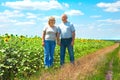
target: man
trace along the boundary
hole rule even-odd
[[[68,51],[70,57],[70,61],[73,65],[74,63],[74,52],[73,48],[75,37],[75,29],[73,25],[72,23],[71,25],[71,23],[67,21],[67,17],[68,18],[66,14],[64,14],[61,16],[62,22],[59,26],[58,29],[58,33],[57,38],[58,36],[57,43],[59,46],[60,44],[60,65],[62,66],[64,63],[65,57],[65,53],[67,47]],[[61,36],[61,41],[59,41],[59,37]]]

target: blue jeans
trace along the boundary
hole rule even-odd
[[[60,65],[63,65],[64,63],[65,57],[65,53],[67,47],[68,51],[70,58],[70,62],[73,63],[74,63],[74,55],[73,46],[71,44],[72,38],[68,38],[70,39],[61,39],[60,53]]]
[[[55,48],[56,44],[56,42],[51,40],[45,40],[44,51],[44,65],[47,67],[49,67],[53,65],[54,55]]]

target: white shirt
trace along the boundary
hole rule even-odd
[[[56,39],[56,35],[57,31],[58,31],[56,26],[52,27],[51,28],[48,24],[48,26],[45,26],[43,30],[45,33],[45,40],[55,40]]]

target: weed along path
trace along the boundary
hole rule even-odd
[[[75,65],[71,65],[70,63],[63,65],[65,66],[59,69],[55,71],[57,72],[51,73],[46,73],[40,76],[39,80],[85,80],[85,77],[91,75],[92,75],[92,73],[96,71],[96,70],[95,66],[99,64],[100,62],[105,60],[106,54],[109,54],[107,53],[111,52],[119,46],[119,44],[117,43],[113,45],[99,50],[93,53],[80,58],[81,59],[77,59],[75,62]]]

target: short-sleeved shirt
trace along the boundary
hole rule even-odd
[[[48,24],[48,26],[45,26],[43,29],[43,30],[45,33],[45,40],[56,40],[56,34],[58,31],[57,27],[56,26],[52,27],[51,28]]]
[[[60,33],[62,39],[63,38],[72,38],[72,32],[76,31],[75,30],[74,26],[72,26],[74,25],[69,22],[65,22],[67,23],[61,23],[58,27],[58,33]]]

